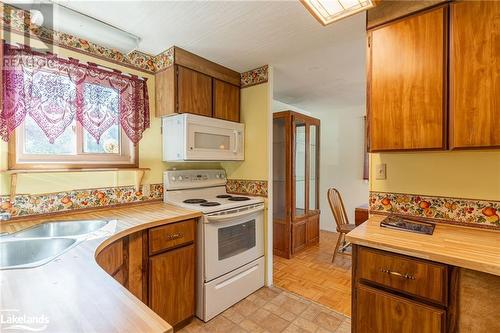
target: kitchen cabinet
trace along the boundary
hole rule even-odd
[[[285,111],[273,114],[273,183],[275,196],[273,200],[273,243],[274,253],[285,258],[289,258],[308,246],[319,243],[319,205],[318,201],[319,193],[319,143],[320,121],[315,118],[291,111]]]
[[[457,292],[458,270],[452,266],[375,249],[358,245],[353,245],[352,296],[353,307],[352,331],[356,333],[365,332],[381,333],[398,332],[448,332],[453,330],[457,323],[456,311],[457,307]]]
[[[168,224],[139,231],[113,242],[100,251],[96,257],[96,261],[105,271],[170,324],[177,329],[190,322],[195,312],[195,275],[196,263],[195,248],[196,220],[192,219]]]
[[[177,110],[178,113],[189,113],[212,117],[212,80],[209,76],[181,66],[176,66],[177,74],[177,101],[178,105]]]
[[[357,306],[356,313],[357,323],[355,332],[362,333],[374,333],[378,332],[382,333],[398,333],[403,332],[408,333],[412,332],[417,333],[434,333],[443,331],[445,319],[445,312],[441,309],[425,305],[399,296],[362,285],[358,288],[357,297]]]
[[[116,279],[120,284],[125,285],[126,283],[125,276],[127,268],[126,269],[127,263],[125,259],[125,254],[127,251],[127,240],[121,239],[112,243],[102,250],[96,258],[96,260],[99,265],[107,273]]]
[[[451,4],[451,14],[450,39],[451,43],[450,58],[450,143],[451,149],[473,148],[500,147],[500,131],[498,127],[500,116],[500,63],[498,59],[500,52],[500,3],[493,1],[462,1]]]
[[[219,80],[215,79],[213,80],[214,102],[214,112],[213,116],[216,118],[232,121],[239,122],[240,120],[240,89],[239,87],[226,82]]]
[[[434,149],[446,149],[446,90],[447,80],[445,75],[447,67],[446,29],[447,7],[439,7],[384,26],[368,31],[368,105],[369,133],[369,147],[371,152],[382,151]]]
[[[195,246],[193,244],[150,257],[149,262],[149,296],[151,309],[158,314],[170,324],[175,327],[183,322],[192,318],[195,312]]]
[[[156,116],[160,117],[180,113],[189,113],[232,121],[239,122],[240,116],[240,74],[229,69],[174,46],[174,60],[172,65],[155,74]]]

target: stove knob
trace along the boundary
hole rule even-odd
[[[176,181],[176,177],[174,176],[172,176],[171,179],[172,181]]]
[[[182,181],[183,179],[182,175],[181,177],[180,175],[178,178],[179,181]]]
[[[220,175],[218,174],[216,174],[216,178],[219,179],[220,177]]]

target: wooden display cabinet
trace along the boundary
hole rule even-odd
[[[273,244],[274,254],[290,259],[294,254],[306,248],[319,242],[319,150],[320,120],[293,111],[285,111],[274,114],[273,127]]]

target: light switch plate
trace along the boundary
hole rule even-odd
[[[374,177],[378,180],[385,180],[386,178],[386,165],[385,163],[383,164],[378,164],[377,163],[375,173],[376,171],[376,177]]]

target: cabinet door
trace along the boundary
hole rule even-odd
[[[230,121],[239,122],[240,118],[240,88],[237,86],[215,79],[213,87],[214,91],[214,111],[213,116],[216,118],[222,119]]]
[[[195,249],[194,244],[183,247],[165,253],[150,257],[149,262],[149,307],[169,323],[174,326],[192,317],[195,311]]]
[[[446,68],[445,25],[447,12],[447,8],[439,8],[432,11],[417,15],[369,32],[368,69],[369,79],[368,94],[370,145],[371,151],[426,149],[444,149],[446,144],[445,137],[446,83]]]
[[[307,235],[307,243],[310,244],[314,244],[319,242],[319,215],[313,215],[308,218],[307,221],[306,233]]]
[[[355,315],[354,332],[359,333],[402,333],[431,333],[444,332],[445,320],[445,311],[388,293],[362,285],[358,285],[356,293]]]
[[[296,253],[304,248],[307,244],[307,219],[303,219],[303,220],[291,223],[292,229],[291,227],[292,237],[292,254]]]
[[[212,78],[209,76],[181,66],[177,66],[177,88],[178,108],[177,112],[182,113],[190,113],[212,117]]]
[[[498,126],[500,115],[500,63],[498,59],[500,52],[500,4],[495,1],[465,1],[451,4],[451,54],[450,75],[451,85],[450,108],[450,139],[452,148],[489,147],[500,147],[500,131]]]

